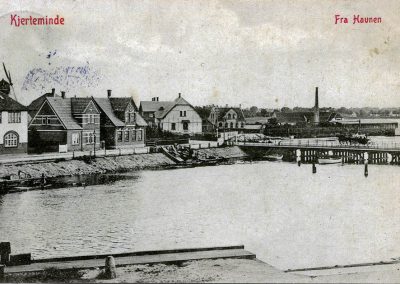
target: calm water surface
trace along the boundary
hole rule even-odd
[[[340,166],[336,165],[318,166],[318,174],[311,174],[311,165],[298,166],[290,163],[259,162],[255,163],[159,171],[145,171],[130,173],[134,179],[117,181],[111,184],[10,194],[0,197],[0,240],[8,240],[12,242],[13,253],[32,252],[35,258],[102,253],[222,245],[243,244],[260,259],[281,268],[293,268],[387,260],[400,255],[400,187],[400,168],[395,166],[369,166],[369,178],[363,176],[363,166],[355,165]]]

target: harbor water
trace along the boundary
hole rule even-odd
[[[364,177],[364,167],[360,165],[335,165],[317,166],[317,173],[312,175],[312,166],[281,162],[259,162],[228,165],[155,171],[140,171],[122,174],[124,179],[111,179],[107,184],[8,194],[0,197],[0,241],[11,241],[13,253],[31,252],[34,258],[96,254],[222,245],[244,244],[246,249],[256,254],[258,258],[279,268],[289,269],[317,266],[356,263],[388,260],[400,257],[400,194],[398,186],[400,182],[400,167],[394,166],[370,165],[368,178]]]

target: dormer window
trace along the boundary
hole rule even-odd
[[[158,109],[161,111],[165,110],[164,109],[164,107],[162,106]]]
[[[131,123],[135,122],[135,114],[134,110],[131,110],[127,112],[125,118],[126,123]]]

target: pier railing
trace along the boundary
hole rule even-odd
[[[270,142],[260,141],[251,141],[247,140],[241,141],[234,141],[230,144],[241,146],[267,147],[280,148],[314,148],[337,149],[350,149],[387,150],[389,151],[394,150],[400,150],[400,143],[392,142],[386,143],[388,142],[374,142],[366,144],[342,144],[337,141],[323,140],[298,139],[294,140],[278,140]]]

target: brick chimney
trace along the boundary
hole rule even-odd
[[[318,91],[318,87],[316,87],[315,90],[315,98],[314,115],[314,124],[318,125],[320,123],[319,110],[319,104]]]
[[[65,91],[61,91],[61,96],[64,100],[65,98]]]
[[[112,93],[112,90],[107,90],[107,97],[110,98]]]
[[[51,93],[53,98],[55,95],[55,88],[52,88],[52,92]]]
[[[181,98],[181,93],[178,93],[179,98]]]

